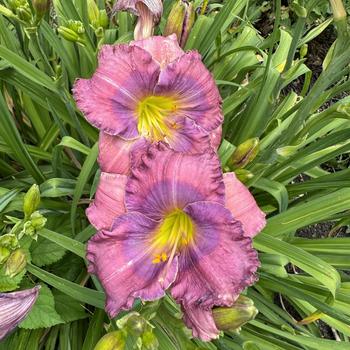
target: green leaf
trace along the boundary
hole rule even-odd
[[[23,142],[16,126],[13,118],[8,109],[2,93],[0,93],[0,121],[1,125],[0,130],[0,135],[1,137],[11,149],[15,157],[27,170],[35,179],[39,183],[43,182],[44,176],[30,155],[26,147]]]
[[[4,46],[0,45],[0,57],[6,60],[17,70],[22,74],[28,78],[36,83],[41,85],[54,92],[58,91],[57,90],[56,86],[51,78],[44,73],[26,60],[13,52],[9,50]]]
[[[76,320],[83,319],[87,317],[84,306],[76,300],[61,292],[53,289],[53,293],[55,301],[55,308],[57,312],[60,316],[64,322],[71,322]]]
[[[85,258],[85,245],[78,241],[63,235],[50,230],[44,228],[38,232],[39,236],[43,237],[55,244],[57,248],[57,245],[72,252],[77,255],[83,258]]]
[[[48,284],[49,284],[57,289],[62,292],[83,303],[87,303],[94,306],[99,308],[104,309],[104,305],[105,297],[104,293],[80,286],[80,285],[64,279],[46,271],[32,264],[27,264],[27,270],[34,275]]]
[[[318,258],[300,248],[294,246],[286,242],[277,239],[270,236],[265,233],[261,233],[254,238],[254,245],[256,249],[265,252],[285,256],[291,260],[289,261],[311,275],[322,284],[335,296],[341,282],[339,272],[330,265]]]
[[[71,209],[71,223],[73,232],[75,232],[75,227],[76,213],[78,202],[81,197],[84,188],[87,182],[90,177],[98,155],[98,142],[92,148],[84,163],[80,173],[77,180],[77,184],[74,192],[72,204]]]
[[[9,203],[16,197],[19,191],[18,189],[12,189],[14,190],[10,190],[1,196],[0,197],[0,213],[4,210]]]
[[[26,272],[25,270],[24,270],[15,276],[11,278],[7,276],[5,276],[4,271],[4,267],[0,268],[0,292],[7,292],[12,291],[18,288],[19,285]]]
[[[270,180],[265,178],[261,178],[259,179],[253,183],[253,187],[255,187],[265,191],[269,193],[277,200],[279,207],[280,212],[282,212],[286,210],[288,206],[289,196],[288,198],[288,193],[285,186],[282,184],[276,181]]]
[[[51,327],[58,324],[64,323],[63,319],[60,316],[55,309],[55,303],[53,295],[50,289],[45,285],[41,283],[41,288],[39,294],[39,296],[30,312],[24,321],[21,322],[19,326],[20,328],[31,329],[44,328]]]
[[[39,266],[43,266],[51,264],[60,260],[65,254],[66,250],[54,243],[42,237],[38,237],[37,242],[33,241],[30,248],[32,260],[33,263]]]

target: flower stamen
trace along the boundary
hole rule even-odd
[[[137,124],[138,131],[141,135],[155,142],[164,140],[168,136],[170,136],[169,121],[167,122],[166,118],[172,113],[176,111],[177,107],[174,99],[170,97],[160,96],[148,96],[139,102],[136,113],[138,118],[138,126]]]

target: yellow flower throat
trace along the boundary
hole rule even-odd
[[[171,132],[167,123],[166,118],[177,109],[176,104],[174,98],[162,96],[148,96],[139,102],[136,112],[138,119],[138,124],[137,126],[139,134],[155,142],[159,141],[164,140],[165,137],[169,137]]]
[[[152,246],[155,253],[152,263],[156,264],[167,261],[167,260],[172,261],[173,257],[175,256],[176,252],[193,242],[195,233],[194,225],[190,217],[181,210],[176,210],[167,215],[156,231],[152,241]]]

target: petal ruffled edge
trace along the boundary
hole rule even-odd
[[[143,3],[149,10],[153,15],[154,17],[155,22],[158,23],[162,15],[163,11],[163,7],[162,0],[117,0],[117,1],[113,8],[113,12],[122,11],[129,11],[133,13],[134,15],[138,16],[140,15],[136,5],[138,3]]]
[[[195,305],[209,311],[214,306],[231,306],[242,291],[257,280],[256,272],[260,264],[257,253],[253,248],[251,238],[243,236],[243,231],[240,222],[234,219],[230,211],[221,204],[209,202],[197,202],[188,205],[184,210],[192,220],[196,228],[194,242],[179,255],[179,271],[178,276],[172,287],[172,294],[175,300],[181,303],[185,308]]]
[[[122,310],[127,310],[131,308],[136,298],[148,301],[159,299],[165,295],[165,290],[172,284],[176,277],[178,270],[178,260],[176,256],[169,264],[152,264],[153,257],[148,245],[148,238],[156,227],[159,224],[140,213],[133,212],[125,214],[116,219],[113,225],[112,231],[100,231],[90,239],[87,245],[87,253],[86,257],[89,262],[88,269],[89,273],[95,274],[99,279],[106,293],[106,310],[112,319]]]
[[[235,219],[239,220],[242,224],[245,236],[249,237],[253,237],[259,233],[266,225],[265,213],[259,208],[254,198],[246,186],[237,179],[236,175],[232,172],[224,174],[225,192],[225,205],[232,213]]]
[[[113,174],[102,172],[100,176],[100,180],[97,189],[94,200],[86,210],[86,214],[91,224],[98,230],[111,228],[114,220],[126,211],[124,202],[125,196],[125,189],[127,181],[127,176],[118,174]]]

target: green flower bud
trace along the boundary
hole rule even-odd
[[[40,203],[40,193],[39,186],[35,184],[31,186],[31,187],[25,195],[24,198],[23,207],[24,215],[25,213],[25,218],[28,218],[38,207]]]
[[[149,329],[144,332],[141,337],[142,341],[142,349],[147,350],[157,350],[159,346],[159,343],[156,337],[153,333],[151,328],[149,326]]]
[[[247,183],[248,181],[254,177],[254,176],[250,171],[243,169],[236,169],[235,172],[235,174],[239,180],[243,183]]]
[[[291,7],[295,13],[296,13],[298,17],[306,18],[307,16],[307,12],[306,8],[300,5],[297,1],[293,1],[293,4],[292,2]]]
[[[115,331],[110,333],[109,333],[102,337],[96,345],[94,349],[95,350],[123,350],[125,347],[125,338],[122,332],[120,331]]]
[[[308,50],[308,46],[307,44],[303,44],[300,49],[299,54],[300,54],[300,58],[304,58],[307,54]]]
[[[27,262],[26,254],[25,254],[24,250],[20,249],[16,249],[18,250],[13,251],[7,260],[5,264],[5,275],[10,277],[11,278],[15,276],[21,272],[25,267]]]
[[[257,138],[253,138],[247,140],[238,146],[235,150],[231,158],[229,165],[233,167],[235,169],[239,168],[243,168],[252,161],[254,160],[257,155],[259,151],[259,139]]]
[[[32,0],[32,4],[36,14],[38,20],[39,19],[40,19],[49,11],[50,7],[50,0]]]
[[[141,336],[144,332],[147,326],[147,322],[143,317],[136,314],[133,314],[127,319],[125,329],[126,327],[127,332],[134,336],[138,336],[137,337]]]
[[[8,233],[10,234],[7,234],[0,236],[0,247],[3,247],[13,250],[19,247],[19,243],[16,235],[14,234]]]
[[[170,12],[164,31],[164,37],[174,33],[176,34],[178,41],[181,47],[184,47],[187,41],[188,36],[191,30],[194,23],[195,17],[195,13],[194,8],[192,3],[189,3],[185,0],[178,0],[173,6]]]
[[[99,13],[99,25],[103,28],[107,28],[109,25],[109,20],[106,10],[100,10]]]
[[[19,18],[24,21],[26,22],[30,22],[32,18],[32,14],[29,7],[27,6],[21,6],[16,9],[16,13],[18,17]]]
[[[87,0],[87,4],[88,16],[90,24],[95,28],[97,28],[99,23],[99,9],[95,1],[96,0]]]
[[[58,33],[65,39],[68,41],[75,42],[83,43],[83,42],[79,35],[74,31],[66,27],[62,26],[61,25],[58,29]]]
[[[5,263],[8,258],[9,257],[11,252],[10,251],[8,248],[0,246],[0,264],[1,264]]]
[[[216,325],[219,330],[226,331],[237,331],[243,325],[256,317],[258,311],[254,305],[253,301],[247,297],[240,295],[234,304],[230,307],[219,307],[213,309],[213,317]]]
[[[0,5],[0,14],[4,15],[4,16],[12,18],[16,17],[16,16],[11,10],[6,7],[2,5]]]
[[[29,219],[23,226],[23,228],[20,234],[20,238],[24,235],[30,236],[32,239],[37,240],[37,232],[45,226],[47,219],[37,211],[31,215]]]

